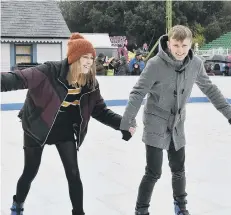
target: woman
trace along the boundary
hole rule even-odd
[[[25,162],[23,172],[17,184],[16,195],[13,196],[13,204],[11,208],[11,215],[23,215],[23,205],[29,191],[31,183],[37,174],[40,165],[42,152],[45,144],[55,144],[61,158],[65,171],[68,182],[70,198],[73,206],[72,215],[84,215],[83,204],[83,189],[77,161],[77,151],[82,143],[87,132],[88,123],[91,116],[106,125],[110,126],[119,131],[121,116],[107,108],[100,93],[99,85],[95,77],[96,70],[94,61],[96,54],[94,49],[91,43],[83,38],[80,34],[76,33],[71,35],[68,46],[67,58],[59,62],[47,62],[36,67],[29,68],[19,71],[5,73],[1,73],[1,91],[4,92],[12,90],[24,89],[28,89],[27,96],[23,107],[19,114],[24,132],[24,150]],[[124,140],[129,140],[134,131],[131,127],[130,132],[121,130]]]

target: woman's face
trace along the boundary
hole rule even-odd
[[[80,60],[81,72],[85,74],[86,74],[90,71],[94,61],[94,58],[92,54],[90,53],[86,54],[82,56],[81,56]]]

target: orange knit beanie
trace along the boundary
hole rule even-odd
[[[72,34],[71,35],[67,45],[67,53],[68,63],[71,64],[77,60],[80,59],[81,56],[85,54],[91,53],[95,59],[96,55],[96,53],[94,48],[92,44],[93,43],[91,43],[78,33],[74,33]]]

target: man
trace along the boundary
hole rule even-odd
[[[99,76],[105,76],[107,72],[106,71],[106,70],[104,66],[106,56],[102,53],[100,53],[96,59],[96,75]]]
[[[145,66],[145,64],[142,58],[142,53],[139,51],[137,51],[135,56],[136,57],[132,59],[129,63],[129,69],[131,73],[131,75],[140,75],[143,70]]]
[[[210,100],[217,109],[231,122],[231,107],[219,90],[211,81],[207,75],[202,61],[198,57],[194,56],[191,49],[192,41],[192,33],[189,28],[181,25],[177,25],[172,28],[167,35],[161,37],[159,45],[159,51],[157,55],[149,60],[138,81],[131,92],[128,103],[121,122],[120,128],[124,130],[129,130],[129,128],[134,127],[134,121],[142,102],[143,98],[148,94],[146,103],[144,109],[144,116],[143,120],[144,126],[143,136],[142,140],[146,145],[146,158],[147,164],[145,170],[145,174],[140,184],[135,211],[135,215],[149,215],[149,206],[154,186],[161,175],[162,162],[163,156],[163,149],[167,150],[169,162],[172,174],[172,183],[175,213],[177,215],[189,215],[186,205],[186,197],[185,158],[185,138],[184,125],[186,104],[192,90],[193,84],[196,83],[201,90]]]

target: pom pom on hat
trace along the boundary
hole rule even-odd
[[[70,40],[79,39],[84,39],[84,37],[78,33],[73,33],[72,35],[71,33]]]
[[[78,33],[72,33],[70,37],[67,45],[68,47],[67,53],[68,63],[71,64],[77,60],[83,55],[90,53],[92,54],[94,58],[96,57],[96,53],[94,48],[93,45],[80,34]]]

